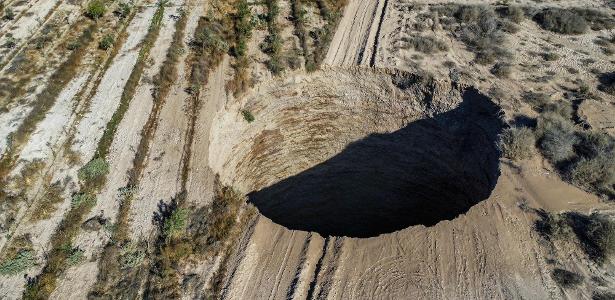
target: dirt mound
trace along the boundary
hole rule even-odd
[[[290,229],[313,231],[326,235],[368,237],[399,230],[412,225],[431,226],[443,220],[453,219],[490,195],[499,175],[499,153],[496,146],[496,139],[503,125],[498,115],[499,108],[476,90],[449,82],[441,82],[406,73],[390,74],[365,70],[330,70],[285,82],[265,86],[247,100],[246,106],[257,116],[253,123],[227,124],[233,129],[224,140],[233,144],[229,151],[211,152],[227,154],[222,172],[231,181],[248,183],[243,187],[249,193],[249,199],[263,215]],[[214,149],[222,141],[222,137],[214,138]],[[237,115],[235,110],[225,114]]]

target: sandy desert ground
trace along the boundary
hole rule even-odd
[[[0,299],[615,299],[615,2],[610,0],[506,1],[440,0],[0,0]]]

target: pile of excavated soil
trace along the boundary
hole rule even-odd
[[[395,231],[414,225],[431,226],[443,220],[453,219],[490,195],[499,175],[499,154],[495,141],[503,125],[499,115],[499,107],[474,89],[446,81],[439,81],[403,72],[390,73],[365,69],[345,70],[332,69],[267,84],[260,87],[241,104],[220,113],[218,127],[213,129],[211,159],[223,179],[249,194],[249,199],[266,217],[290,229],[318,232],[322,235],[367,237]],[[250,111],[256,118],[251,124],[243,120],[241,111]]]

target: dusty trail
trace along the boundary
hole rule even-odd
[[[331,43],[323,64],[333,66],[345,66],[360,65],[369,62],[374,44],[372,33],[377,30],[378,25],[382,11],[383,1],[367,1],[351,0],[345,9],[344,14]]]

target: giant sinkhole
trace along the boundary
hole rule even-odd
[[[432,226],[443,220],[451,220],[490,196],[499,175],[499,152],[495,143],[503,126],[498,106],[474,88],[445,80],[439,80],[405,72],[361,69],[343,70],[332,69],[271,82],[258,87],[241,102],[218,113],[212,131],[210,158],[213,168],[227,184],[231,184],[248,195],[248,201],[257,207],[260,213],[274,222],[290,229],[316,232],[325,236],[371,237],[417,225]],[[256,118],[248,123],[242,116],[242,111],[250,111]]]

